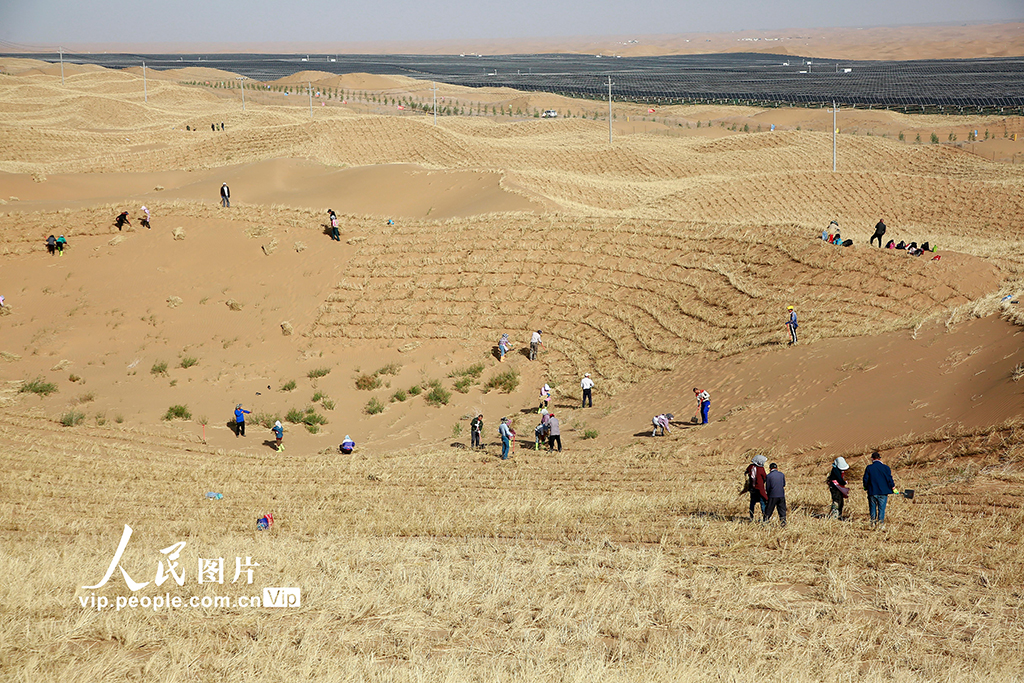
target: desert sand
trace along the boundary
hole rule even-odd
[[[403,78],[305,73],[247,92],[245,112],[231,73],[192,69],[150,75],[144,97],[140,73],[66,66],[64,87],[52,64],[0,60],[0,426],[6,467],[0,478],[0,568],[19,579],[2,590],[0,662],[22,680],[138,678],[360,678],[705,680],[723,670],[815,681],[857,670],[862,680],[1012,680],[1021,654],[1020,502],[1024,359],[1020,296],[1024,287],[1024,126],[1018,117],[914,117],[888,112],[842,112],[834,174],[830,114],[815,110],[616,106],[611,146],[604,105],[538,93],[441,87],[440,102],[460,115],[428,115],[429,84]],[[188,596],[208,594],[195,583],[195,552],[260,556],[262,586],[302,586],[303,608],[292,611],[199,610],[116,612],[82,608],[78,598],[130,594],[118,574],[103,590],[85,590],[106,567],[125,523],[137,530],[124,566],[141,576],[171,543],[187,539]],[[789,478],[790,524],[785,530],[749,524],[739,474],[758,451],[778,460]],[[876,448],[916,499],[893,498],[886,529],[869,529],[858,477]],[[551,383],[565,452],[533,451],[538,390]],[[829,521],[824,475],[837,455],[853,464],[848,522]],[[932,243],[937,250],[919,257],[867,245],[880,216],[890,239]],[[501,462],[496,431],[500,416],[512,416],[520,439],[513,459]],[[712,393],[711,425],[692,425],[694,385]],[[470,417],[485,414],[484,451],[468,451]],[[855,245],[842,249],[818,239],[832,219]],[[670,435],[651,438],[651,417],[665,411],[677,416]],[[584,372],[597,381],[593,409],[576,408]],[[798,309],[800,343],[786,347],[786,305]],[[251,409],[246,437],[234,435],[232,408]],[[543,352],[531,363],[525,349],[532,330],[543,329]],[[253,537],[253,520],[270,511],[278,521],[270,532]],[[276,452],[269,426],[285,422],[285,451]],[[49,234],[67,236],[65,254],[47,254]],[[499,363],[495,343],[506,331],[514,351]],[[327,209],[338,213],[341,240],[330,239]],[[358,443],[352,457],[337,453],[346,434]],[[219,206],[220,184],[231,187],[231,208]],[[560,110],[555,121],[533,116],[547,107]],[[133,222],[121,230],[112,223],[122,210]],[[306,82],[319,94],[309,108]]]

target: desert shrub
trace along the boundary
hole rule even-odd
[[[419,395],[423,390],[420,385],[413,385],[408,391],[409,395],[415,396]]]
[[[121,424],[124,422],[124,418],[122,414],[117,414],[115,417],[115,421],[117,424]]]
[[[19,389],[19,393],[33,393],[42,396],[47,396],[58,391],[58,387],[55,383],[47,382],[41,378],[36,379],[25,381]]]
[[[291,391],[295,389],[297,385],[295,380],[290,380],[281,386],[281,391]]]
[[[933,133],[931,135],[931,140],[932,144],[937,144],[939,141],[937,134]]]
[[[190,368],[198,364],[199,360],[195,357],[188,356],[181,359],[180,363],[180,367],[184,369]]]
[[[432,389],[441,388],[442,384],[441,385],[441,380],[437,379],[432,379],[427,382],[427,386]]]
[[[317,403],[327,397],[327,395],[318,389],[314,394],[312,398],[312,403]]]
[[[156,375],[167,374],[168,363],[162,361],[157,361],[151,368],[151,374]]]
[[[333,400],[325,398],[321,404],[325,410],[335,410],[335,403]]]
[[[482,363],[478,363],[452,372],[448,376],[453,378],[458,377],[471,377],[478,380],[484,370],[484,366]]]
[[[365,407],[365,412],[371,415],[378,414],[384,411],[385,407],[376,397],[372,397]]]
[[[294,424],[303,424],[308,427],[322,425],[327,423],[327,419],[318,413],[313,406],[309,406],[304,410],[292,409],[287,412],[286,419],[287,421]],[[317,432],[309,430],[313,433]]]
[[[249,419],[250,422],[257,424],[269,429],[273,426],[275,422],[280,420],[279,416],[275,414],[259,412],[257,413],[253,413]]]
[[[498,373],[491,377],[484,386],[486,392],[492,389],[497,389],[509,394],[518,387],[520,379],[518,370],[510,369],[509,370]]]
[[[92,391],[87,393],[83,394],[76,399],[77,404],[82,404],[91,402],[95,400],[95,395]]]
[[[436,386],[431,389],[431,391],[426,394],[425,398],[428,404],[433,405],[446,405],[450,400],[452,393],[440,386]]]
[[[456,422],[453,426],[452,431],[452,438],[456,439],[460,437],[464,428],[460,422]]]
[[[581,438],[584,439],[592,439],[597,438],[599,432],[595,429],[586,429],[583,434]]]
[[[464,376],[459,379],[455,381],[454,386],[455,390],[462,394],[468,393],[469,389],[474,381],[472,377],[468,376]]]
[[[391,402],[397,402],[395,401],[401,402],[406,400],[407,394],[405,390],[399,389],[391,396]]]
[[[187,406],[181,405],[174,405],[169,407],[163,419],[168,421],[176,419],[187,420],[191,419],[192,415]]]
[[[400,365],[394,363],[390,363],[375,371],[375,375],[397,375],[401,369]]]
[[[73,410],[69,410],[62,414],[60,418],[60,423],[66,427],[78,426],[85,418],[84,413]]]
[[[325,376],[331,372],[331,367],[322,367],[310,370],[307,375],[309,379],[315,379],[320,378]]]
[[[73,373],[72,372],[69,376],[69,381],[73,383],[81,381],[81,377]]]
[[[382,382],[379,376],[375,374],[364,374],[356,378],[355,383],[356,388],[360,390],[371,390],[379,388],[382,384]]]

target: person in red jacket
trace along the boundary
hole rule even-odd
[[[768,459],[763,455],[755,455],[745,472],[747,479],[747,487],[750,493],[750,503],[749,512],[751,521],[753,521],[755,507],[759,505],[763,518],[767,501],[767,493],[765,487],[766,476],[765,465]]]

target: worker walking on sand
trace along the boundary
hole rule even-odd
[[[709,418],[710,398],[709,393],[705,390],[699,390],[696,386],[693,390],[701,417],[701,424],[706,426],[709,422]]]
[[[880,218],[877,224],[876,224],[874,233],[869,241],[869,245],[873,244],[874,240],[877,239],[879,249],[883,246],[882,238],[886,232],[887,227],[884,222],[884,220]]]
[[[224,182],[221,187],[220,192],[222,207],[226,208],[230,208],[230,190],[226,182]]]
[[[332,240],[340,242],[340,233],[337,216],[333,210],[329,209],[328,212],[330,224],[331,232],[331,236]]]
[[[56,241],[56,247],[58,256],[63,256],[64,250],[68,243],[64,235],[60,234]]]
[[[130,227],[131,225],[128,211],[124,211],[116,217],[115,221],[115,225],[120,232],[126,224]]]
[[[278,419],[272,428],[272,432],[274,433],[276,441],[276,448],[278,452],[283,452],[284,448],[282,443],[283,441],[283,427],[280,421]]]
[[[590,372],[585,374],[581,382],[582,396],[583,396],[581,408],[589,407],[592,407],[592,390],[595,385],[591,378]]]
[[[787,521],[787,508],[785,498],[785,478],[776,463],[771,463],[765,481],[765,490],[768,497],[763,519],[764,523],[768,523],[777,509],[778,511],[780,525],[785,528]]]
[[[146,206],[142,206],[141,210],[145,216],[140,217],[140,224],[147,229],[151,229],[150,216],[150,211]]]
[[[538,413],[542,409],[548,408],[550,403],[551,397],[551,387],[546,382],[540,390],[540,404],[538,409]]]
[[[536,360],[539,348],[542,344],[541,336],[542,332],[541,330],[537,330],[531,337],[530,346],[530,354],[529,358],[531,361]]]
[[[890,468],[882,462],[880,453],[876,451],[871,454],[872,463],[865,468],[863,479],[863,485],[867,495],[871,525],[876,525],[884,523],[887,497],[897,491],[892,476]]]
[[[237,404],[234,413],[235,418],[236,438],[240,436],[245,437],[245,415],[252,412],[242,408],[242,404]]]
[[[797,315],[792,305],[787,307],[788,315],[786,325],[790,335],[789,347],[797,343],[797,327],[798,329]]]

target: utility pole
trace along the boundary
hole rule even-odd
[[[307,85],[309,97],[310,117],[313,118],[312,95],[311,82],[307,82]]]
[[[144,101],[148,103],[148,92],[146,76],[146,68],[144,60],[142,66],[144,86]]]
[[[609,133],[609,145],[613,144],[612,143],[612,107],[611,90],[612,82],[610,76],[608,76],[608,111]]]
[[[432,81],[433,101],[433,118],[434,120],[433,125],[437,126],[437,90],[436,83]]]
[[[240,82],[241,87],[242,91],[242,97],[243,113],[246,110],[244,90],[244,83],[245,77],[236,77]]]
[[[831,112],[833,115],[833,124],[832,128],[833,138],[833,160],[832,169],[833,173],[836,172],[836,139],[837,135],[836,116],[838,109],[834,100],[833,99]]]
[[[62,48],[59,48],[60,52],[60,56],[61,76],[62,86],[66,85],[65,84],[64,73],[64,66],[63,61]]]

